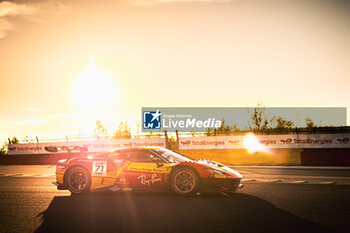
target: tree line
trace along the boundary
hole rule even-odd
[[[281,116],[272,116],[266,111],[266,107],[261,103],[258,103],[256,107],[250,112],[249,111],[248,127],[240,128],[235,122],[231,125],[229,124],[223,119],[220,127],[216,128],[208,128],[204,133],[200,133],[193,131],[191,131],[192,136],[199,135],[213,136],[218,135],[229,135],[246,132],[248,131],[258,133],[270,133],[282,131],[290,132],[294,129],[298,134],[296,125],[293,121],[285,119]],[[121,121],[111,137],[108,133],[107,129],[100,120],[97,120],[93,132],[94,136],[98,139],[129,139],[133,137],[136,138],[140,135],[132,136],[132,130],[127,121]],[[11,139],[8,139],[0,148],[0,155],[3,155],[7,153],[7,145],[20,143],[16,136]],[[318,128],[323,128],[318,125],[308,116],[305,120],[305,129],[309,132]],[[29,143],[35,141],[27,136],[26,135],[21,141]],[[177,142],[173,136],[167,139],[169,144],[174,144]],[[157,136],[151,132],[142,136],[146,137]],[[136,132],[140,132],[140,122],[137,122],[136,127],[137,127]],[[335,127],[329,126],[328,128],[337,128]],[[160,137],[162,132],[158,132]]]

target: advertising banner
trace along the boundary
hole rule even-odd
[[[62,153],[103,152],[107,152],[113,149],[120,148],[141,147],[154,146],[161,147],[165,147],[166,143],[165,138],[149,138],[145,139],[124,139],[102,140],[82,141],[60,142],[33,143],[17,144],[12,144],[8,145],[8,155],[25,154],[53,154]]]
[[[257,142],[266,148],[350,148],[350,134],[300,134],[296,135],[290,134],[285,135],[255,135]],[[243,136],[221,136],[199,137],[181,137],[179,140],[179,149],[182,150],[205,149],[243,149],[248,147],[245,144],[245,140],[246,136],[242,135]]]

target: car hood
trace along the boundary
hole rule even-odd
[[[197,160],[196,163],[201,165],[207,167],[221,171],[229,174],[234,175],[241,179],[243,176],[238,172],[218,162],[212,160],[208,160],[202,159],[204,160]]]

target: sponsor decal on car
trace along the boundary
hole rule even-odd
[[[117,179],[115,183],[117,185],[128,185],[131,183],[129,182],[128,182],[126,178],[119,178],[121,179]]]
[[[160,179],[162,178],[157,178],[156,175],[158,174],[152,174],[150,179],[146,179],[148,178],[144,175],[139,176],[138,179],[140,180],[141,184],[146,185],[148,185],[149,187],[149,185],[162,180]]]
[[[62,170],[66,168],[66,165],[58,165],[56,166],[57,170]]]
[[[115,159],[112,161],[116,164],[119,164],[123,162],[123,160],[121,159]]]
[[[92,175],[95,176],[106,176],[107,166],[107,161],[93,161],[92,170]]]

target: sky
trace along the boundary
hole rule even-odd
[[[350,107],[350,77],[350,5],[348,1],[332,0],[178,0],[122,0],[118,1],[64,0],[33,1],[0,1],[0,139],[16,136],[20,138],[64,134],[91,134],[97,119],[106,125],[111,134],[121,121],[127,120],[132,127],[141,119],[141,107],[252,107],[261,102],[268,107]]]

